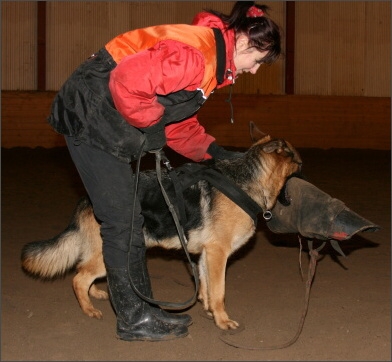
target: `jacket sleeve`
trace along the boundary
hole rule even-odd
[[[180,154],[196,162],[213,158],[206,152],[211,143],[215,141],[215,138],[205,132],[204,127],[197,121],[197,115],[196,115],[188,119],[178,123],[173,123],[165,127],[166,138],[168,146]]]
[[[150,127],[160,121],[165,108],[157,101],[157,94],[164,95],[181,90],[195,90],[200,86],[204,73],[204,58],[198,50],[181,42],[170,40],[166,40],[158,43],[153,47],[135,54],[125,57],[113,70],[110,75],[109,86],[115,107],[128,123],[138,128]]]

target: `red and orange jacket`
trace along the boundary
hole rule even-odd
[[[196,16],[192,25],[179,24],[175,25],[161,25],[130,31],[118,36],[106,44],[105,48],[117,64],[110,74],[109,87],[116,109],[129,124],[140,129],[153,126],[165,118],[165,133],[168,146],[184,156],[196,161],[212,158],[206,151],[215,138],[205,132],[205,128],[198,123],[196,112],[215,89],[233,83],[232,76],[236,72],[233,61],[234,47],[234,31],[225,29],[223,22],[211,13],[203,12]],[[216,41],[213,28],[221,29],[224,55],[219,63]]]

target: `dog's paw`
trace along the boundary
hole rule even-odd
[[[233,330],[238,328],[239,327],[239,323],[233,320],[227,318],[219,320],[216,318],[215,317],[215,322],[218,327],[223,330]]]
[[[104,300],[108,300],[109,298],[109,297],[108,293],[98,288],[93,284],[90,288],[89,291],[89,295],[97,299]]]
[[[88,308],[90,309],[84,310],[84,313],[88,315],[89,317],[98,319],[102,319],[103,315],[101,311],[97,309],[93,308]]]

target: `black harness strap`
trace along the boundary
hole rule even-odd
[[[239,206],[253,219],[255,224],[257,224],[257,217],[263,210],[252,198],[235,183],[215,168],[199,164],[187,164],[177,168],[176,170],[173,169],[169,170],[169,174],[173,182],[177,198],[177,204],[182,222],[186,220],[185,208],[184,204],[183,193],[184,190],[201,180],[205,180],[206,181],[215,187]]]

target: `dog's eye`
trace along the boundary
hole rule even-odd
[[[294,156],[294,154],[292,150],[286,145],[283,148],[283,149],[287,156],[293,158]]]

